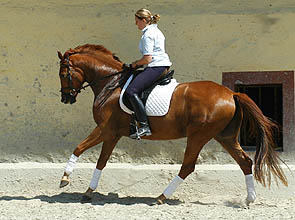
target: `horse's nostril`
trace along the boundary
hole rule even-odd
[[[76,102],[76,100],[75,96],[74,96],[69,93],[63,93],[61,96],[61,102],[65,104],[69,104],[68,103],[72,104]]]
[[[76,100],[74,96],[71,96],[70,99],[70,104],[72,104],[76,102]]]

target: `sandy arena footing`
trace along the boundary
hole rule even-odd
[[[109,164],[103,172],[100,183],[91,203],[84,204],[80,203],[83,192],[87,190],[95,164],[89,163],[78,163],[71,177],[71,184],[65,188],[59,190],[59,183],[65,164],[41,163],[21,163],[9,164],[1,163],[0,168],[0,219],[37,219],[124,219],[227,219],[295,219],[295,182],[294,175],[295,165],[289,165],[290,170],[283,167],[289,181],[289,187],[273,184],[269,190],[256,183],[257,200],[247,208],[245,204],[246,191],[243,174],[237,165],[197,165],[195,173],[191,174],[177,190],[172,198],[168,199],[166,204],[160,206],[154,205],[154,198],[161,194],[170,181],[178,172],[180,165],[143,165],[121,164]]]

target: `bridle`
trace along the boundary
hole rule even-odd
[[[91,82],[84,86],[83,87],[83,82],[80,81],[81,85],[79,88],[74,88],[73,85],[73,80],[72,76],[74,73],[72,70],[69,58],[70,57],[69,55],[65,57],[66,63],[61,62],[60,65],[60,67],[65,67],[67,70],[67,74],[66,76],[62,75],[59,76],[68,79],[68,87],[65,87],[61,88],[60,92],[62,93],[62,97],[61,101],[65,103],[67,103],[69,100],[72,105],[76,100],[75,98],[77,94],[81,92],[81,90],[85,90],[88,87],[96,84],[96,82],[95,80]],[[113,73],[100,78],[100,79],[97,80],[103,80],[122,73],[127,71],[129,72],[133,69],[125,64],[123,64],[123,70],[118,72]],[[65,91],[65,90],[69,90],[70,91]],[[78,77],[77,80],[79,81]]]
[[[82,88],[84,91],[87,87],[97,84],[95,83],[97,82],[93,81],[84,86],[82,86],[83,83],[81,82],[80,81],[81,85],[79,88],[74,88],[73,85],[72,75],[73,75],[71,67],[69,60],[69,56],[67,56],[65,60],[66,60],[66,64],[61,63],[60,65],[61,67],[64,66],[67,68],[67,75],[64,77],[68,79],[68,82],[69,86],[67,87],[61,88],[60,92],[68,94],[72,96],[73,96],[81,92]],[[65,90],[69,90],[69,92],[65,92]]]

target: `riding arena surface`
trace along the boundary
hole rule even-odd
[[[103,171],[101,180],[91,203],[81,203],[83,192],[88,186],[95,163],[78,163],[76,168],[71,178],[71,184],[65,188],[59,189],[59,181],[64,168],[65,164],[43,163],[0,163],[0,216],[0,220],[14,220],[75,219],[156,219],[250,219],[295,219],[295,180],[293,174],[295,169],[295,165],[288,164],[290,169],[283,167],[289,182],[288,188],[282,185],[276,186],[274,181],[269,189],[263,187],[255,182],[257,197],[256,201],[248,206],[244,202],[247,194],[245,184],[244,176],[239,167],[235,164],[215,165],[217,164],[197,165],[194,173],[190,175],[171,197],[162,205],[155,205],[155,198],[161,194],[163,190],[180,169],[180,165],[142,165],[110,163]]]

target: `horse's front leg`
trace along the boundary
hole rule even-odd
[[[98,185],[102,170],[105,167],[108,160],[114,148],[118,141],[119,141],[120,137],[117,137],[111,140],[105,141],[104,142],[101,151],[99,159],[98,159],[96,167],[93,173],[93,176],[91,181],[89,187],[85,193],[82,199],[83,202],[91,201],[93,195],[93,191],[95,191]]]
[[[97,126],[86,139],[83,140],[76,148],[70,158],[65,168],[63,176],[60,183],[60,188],[67,186],[69,183],[69,177],[70,175],[73,171],[75,167],[77,161],[79,157],[83,152],[92,147],[98,144],[103,141],[101,134],[102,133],[100,127]]]

